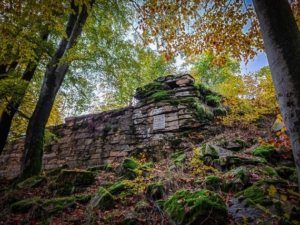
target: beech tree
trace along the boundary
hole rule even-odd
[[[62,37],[54,55],[47,66],[39,99],[32,116],[31,117],[27,128],[24,148],[22,156],[21,169],[21,175],[14,183],[14,185],[34,175],[39,175],[41,172],[44,141],[44,133],[46,124],[49,116],[57,93],[69,68],[69,63],[61,63],[61,59],[67,54],[68,50],[75,46],[77,39],[82,34],[82,29],[87,19],[95,0],[92,0],[85,3],[81,3],[73,1],[70,3],[73,11],[69,16],[65,30],[66,36]]]
[[[256,12],[259,20],[267,55],[268,60],[273,79],[278,101],[283,119],[289,134],[298,175],[298,191],[300,194],[300,88],[300,36],[299,29],[294,18],[289,4],[287,0],[278,0],[274,1],[270,0],[253,0]]]

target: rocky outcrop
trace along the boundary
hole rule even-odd
[[[135,98],[139,100],[136,106],[110,111],[78,117],[66,118],[65,123],[57,126],[47,128],[54,134],[46,144],[44,149],[43,166],[44,170],[56,168],[66,165],[71,168],[85,168],[102,164],[109,164],[114,162],[118,162],[130,155],[142,152],[154,160],[173,151],[180,149],[184,150],[190,145],[180,139],[183,132],[197,129],[204,130],[209,126],[215,115],[226,115],[227,111],[221,104],[221,96],[203,87],[195,85],[194,80],[190,75],[177,76],[171,75],[166,77],[160,77],[152,83],[141,88],[137,89]],[[12,179],[19,175],[20,171],[20,163],[23,147],[24,139],[20,139],[10,143],[0,157],[0,177],[5,178]]]

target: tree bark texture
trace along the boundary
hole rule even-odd
[[[300,62],[300,34],[294,18],[291,9],[287,0],[253,0],[256,13],[258,17],[263,37],[265,47],[274,85],[276,90],[278,101],[280,108],[291,142],[295,163],[298,175],[298,191],[300,194]]]
[[[78,7],[71,3],[72,7],[75,12],[69,16],[66,31],[68,38],[63,37],[60,42],[55,54],[47,66],[42,87],[38,101],[35,109],[27,127],[25,143],[22,158],[21,170],[22,172],[21,176],[14,182],[13,186],[29,177],[41,174],[44,140],[44,134],[45,126],[49,116],[57,93],[62,83],[69,66],[68,64],[59,64],[59,60],[65,56],[68,50],[76,44],[76,39],[80,36],[84,25],[88,16],[88,10],[86,5],[82,6],[81,11],[78,11]],[[90,0],[90,7],[91,8],[95,0]]]

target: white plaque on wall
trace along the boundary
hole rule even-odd
[[[162,115],[158,115],[154,116],[153,125],[153,130],[156,130],[165,129],[165,114],[160,114]]]

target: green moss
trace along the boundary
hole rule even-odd
[[[163,101],[172,105],[176,106],[181,103],[180,102],[178,99],[174,98],[174,99],[171,98]]]
[[[238,138],[234,139],[231,141],[234,143],[240,144],[243,148],[249,147],[247,143],[243,140]]]
[[[60,174],[62,170],[66,169],[64,170],[66,170],[70,169],[68,165],[66,164],[64,165],[63,166],[59,168],[55,168],[50,170],[46,172],[46,176],[56,176]]]
[[[36,197],[32,198],[16,202],[11,205],[10,208],[13,214],[14,213],[26,213],[33,207],[37,205],[42,203],[40,197]]]
[[[166,191],[164,185],[156,183],[151,183],[153,184],[149,184],[146,189],[146,193],[147,197],[149,197],[154,200],[157,200],[162,199]]]
[[[44,136],[39,134],[38,138],[29,145],[27,151],[27,156],[30,155],[30,163],[27,164],[24,169],[20,177],[15,180],[11,185],[12,189],[16,187],[16,185],[30,177],[37,175],[41,175],[42,169],[42,161],[44,145]]]
[[[207,189],[212,190],[218,190],[220,188],[220,184],[221,180],[218,176],[209,176],[205,178],[205,182],[206,182]]]
[[[121,193],[121,192],[126,190],[128,186],[126,183],[123,182],[119,182],[115,184],[107,189],[112,195],[116,195]]]
[[[155,168],[155,164],[152,162],[148,162],[139,167],[139,169],[143,169],[142,170],[149,168]]]
[[[295,168],[294,168],[283,166],[284,167],[280,167],[276,169],[277,174],[281,177],[285,179],[287,179],[293,174],[296,172]]]
[[[88,171],[80,171],[66,170],[62,170],[61,174],[58,177],[56,181],[59,184],[64,184],[69,183],[75,186],[90,185],[94,182],[95,177],[95,173]]]
[[[185,152],[183,151],[178,151],[180,152],[176,152],[172,154],[171,153],[171,158],[176,159],[177,158]]]
[[[207,87],[206,85],[202,83],[198,83],[198,88],[201,94],[201,95],[206,96],[212,94],[212,92],[211,88]]]
[[[202,123],[206,123],[212,120],[213,118],[213,113],[207,110],[204,106],[200,106],[200,105],[201,104],[197,103],[195,104],[194,105],[194,113],[195,117],[198,121]]]
[[[168,99],[173,93],[173,91],[159,91],[155,93],[150,96],[150,98],[154,100],[156,102],[166,99]]]
[[[140,212],[144,210],[145,208],[146,210],[148,206],[149,207],[148,203],[144,201],[139,201],[136,205],[134,210],[136,211],[134,212]]]
[[[208,156],[205,156],[203,159],[203,161],[204,165],[209,166],[211,166],[213,161],[212,157]]]
[[[125,158],[124,163],[123,161],[123,166],[127,171],[128,169],[133,170],[139,167],[139,165],[138,161],[134,160],[136,159],[130,158]]]
[[[46,184],[47,183],[47,179],[45,177],[39,176],[35,176],[31,177],[22,182],[17,185],[18,188],[33,188],[41,186]]]
[[[214,116],[226,116],[227,115],[227,111],[226,108],[224,108],[218,107],[220,108],[214,108],[213,111]]]
[[[48,215],[52,215],[58,212],[63,210],[64,208],[64,207],[73,205],[75,202],[76,198],[74,196],[72,197],[58,198],[45,201],[42,205],[42,206],[46,211]]]
[[[257,182],[250,187],[242,191],[237,193],[234,197],[238,198],[239,202],[245,199],[251,199],[249,200],[245,204],[246,207],[252,204],[259,204],[263,206],[268,206],[273,204],[273,198],[268,195],[269,193],[268,189],[270,185],[274,185],[274,186],[279,183],[286,183],[281,181],[275,180],[263,180]]]
[[[89,212],[93,210],[95,208],[103,209],[104,210],[108,210],[114,208],[115,204],[115,200],[113,196],[109,191],[102,187],[99,187],[94,195],[91,199],[89,204],[87,207],[87,211]]]
[[[296,169],[293,174],[289,177],[289,180],[293,182],[298,183],[298,175]]]
[[[227,211],[225,202],[222,199],[219,194],[206,190],[196,191],[192,193],[188,190],[179,190],[168,200],[164,203],[164,210],[167,211],[170,217],[175,223],[180,224],[189,224],[193,222],[193,224],[200,224],[206,218],[208,223],[214,221],[219,221],[212,224],[221,224],[226,220],[227,216]],[[188,207],[188,211],[184,210]]]
[[[182,136],[187,137],[189,137],[189,134],[192,132],[189,130],[184,131],[182,132]]]
[[[279,177],[279,176],[275,170],[275,169],[269,166],[264,166],[262,170],[262,174],[263,173],[270,176],[275,177]]]
[[[93,183],[95,178],[95,174],[93,172],[87,171],[78,171],[66,170],[62,170],[61,174],[60,174],[56,180],[56,186],[57,190],[56,194],[59,196],[64,196],[72,194],[74,192],[80,192],[83,191],[76,187],[88,186],[92,184]]]
[[[219,105],[221,103],[221,99],[220,96],[211,94],[209,95],[207,95],[205,99],[206,100],[206,104],[209,106],[215,107]]]
[[[156,82],[155,80],[155,82],[148,84],[141,88],[138,88],[137,87],[135,97],[136,95],[138,99],[144,99],[150,96],[156,92],[160,90],[166,90],[171,89],[164,83]]]
[[[259,157],[261,157],[267,160],[267,161],[271,161],[272,157],[272,155],[275,151],[274,147],[271,145],[262,146],[264,145],[261,146],[254,150],[253,155]]]
[[[182,167],[182,162],[186,159],[186,155],[184,154],[182,154],[178,156],[173,162],[176,166]]]
[[[204,182],[202,180],[198,180],[193,183],[195,185],[200,185]]]
[[[103,171],[112,172],[116,169],[112,166],[108,165],[100,165],[98,166],[90,167],[86,170],[91,171]]]
[[[90,200],[92,196],[91,194],[86,194],[84,195],[79,195],[74,197],[76,197],[76,201],[82,204],[84,204],[90,201]]]
[[[221,189],[226,192],[235,192],[240,191],[247,185],[249,180],[249,176],[247,173],[247,168],[243,166],[241,167],[235,168],[227,172],[224,177],[223,182],[221,186]]]

